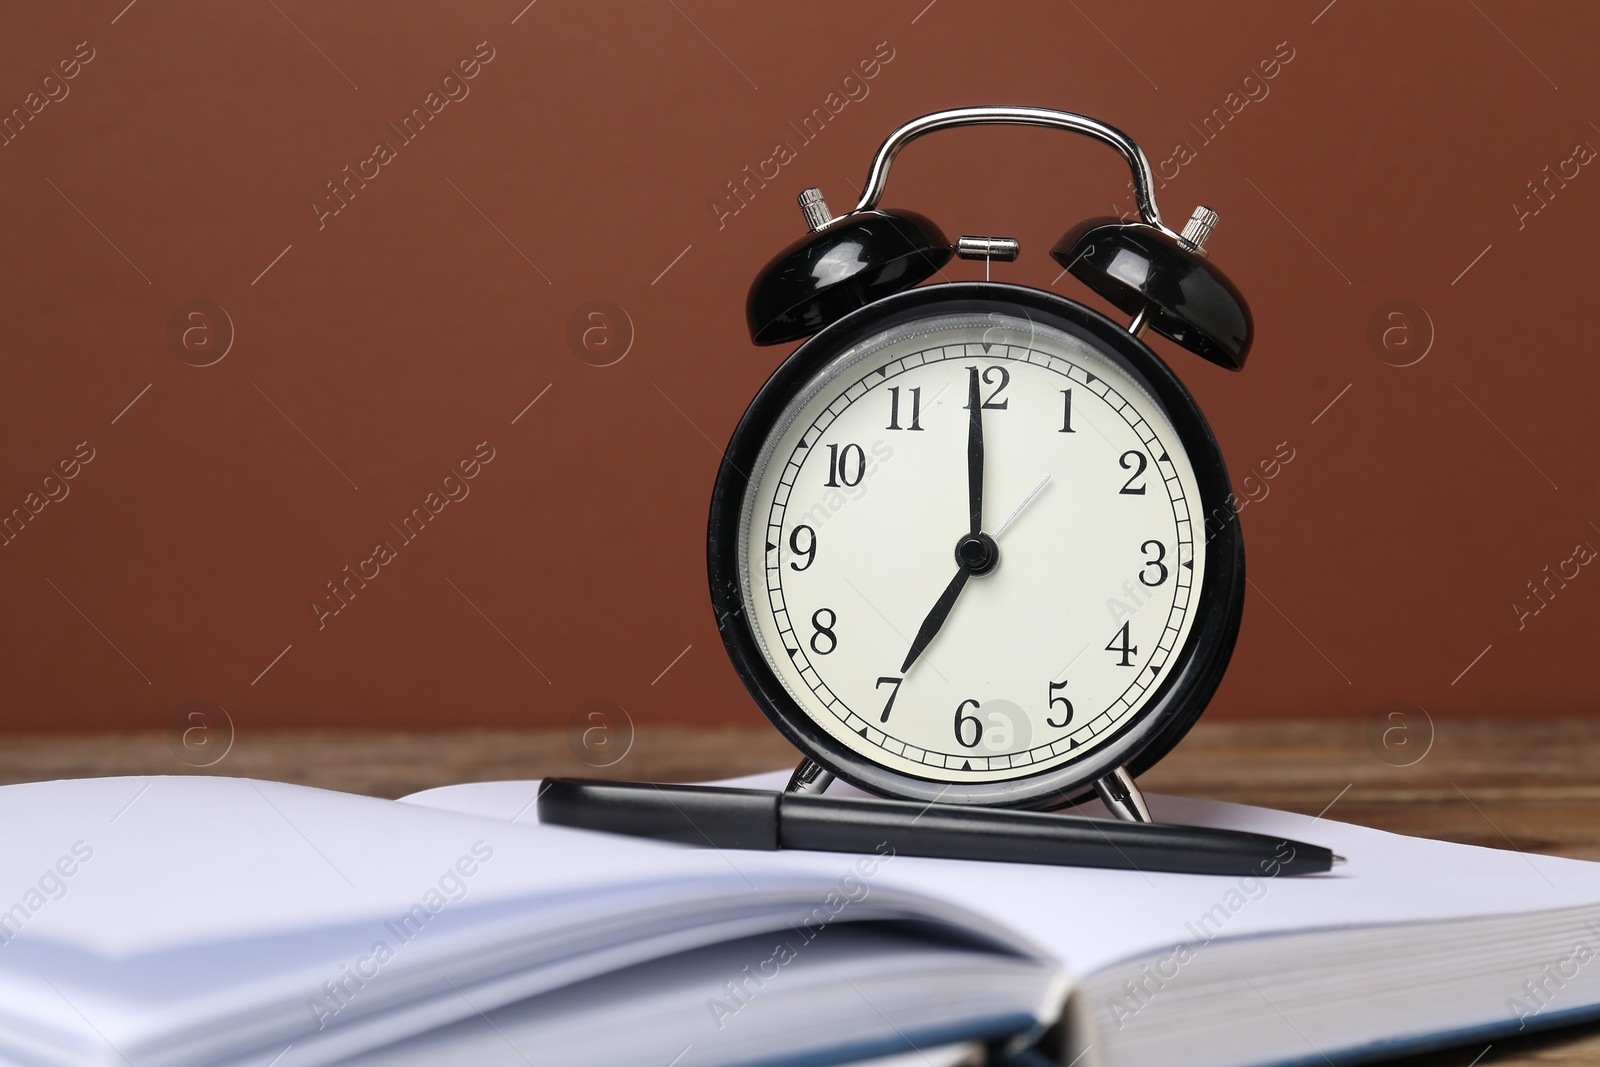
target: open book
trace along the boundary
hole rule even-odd
[[[536,824],[534,782],[473,784],[428,791],[399,802],[245,779],[175,777],[50,782],[0,787],[0,1064],[146,1067],[354,1067],[831,1064],[905,1055],[925,1067],[961,1062],[973,1043],[1026,1042],[1054,1025],[1064,1063],[1141,1067],[1340,1062],[1571,1021],[1600,1007],[1600,865],[1434,842],[1261,809],[1156,796],[1149,799],[1158,820],[1259,831],[1329,845],[1350,860],[1334,874],[1295,878],[1230,878],[822,853],[713,852]],[[780,774],[738,784],[778,787]]]

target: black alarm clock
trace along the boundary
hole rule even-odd
[[[789,790],[821,791],[837,776],[879,797],[1050,810],[1098,793],[1120,817],[1149,820],[1133,778],[1165,755],[1191,727],[1220,683],[1240,626],[1245,578],[1242,539],[1223,456],[1193,397],[1142,337],[1151,329],[1212,363],[1241,370],[1252,340],[1249,308],[1203,248],[1218,216],[1201,206],[1180,233],[1162,224],[1144,152],[1118,129],[1078,114],[1027,107],[976,107],[935,112],[901,126],[879,148],[857,207],[835,219],[816,188],[799,197],[811,233],[781,252],[755,279],[746,306],[751,337],[760,346],[804,340],[762,387],[734,430],[713,488],[708,535],[709,588],[728,655],[756,704],[804,755]],[[1039,125],[1083,134],[1116,148],[1130,165],[1140,219],[1095,218],[1072,227],[1050,252],[1056,262],[1132,320],[1125,323],[1051,291],[991,281],[926,284],[954,255],[1007,263],[1019,254],[1012,238],[963,236],[953,245],[927,217],[878,207],[892,159],[907,142],[935,130],[982,124]]]

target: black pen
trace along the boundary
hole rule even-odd
[[[1322,873],[1345,861],[1325,847],[1249,832],[1155,823],[1137,823],[1059,814],[889,800],[849,798],[705,786],[653,784],[560,778],[544,780],[536,802],[541,823],[663,840],[704,847],[758,850],[795,849],[871,854],[887,845],[895,854],[923,857],[1236,876]]]

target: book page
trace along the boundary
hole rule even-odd
[[[730,862],[724,854],[514,821],[515,811],[496,820],[281,783],[185,776],[44,782],[0,787],[0,822],[7,826],[7,849],[0,853],[0,1061],[214,1063],[258,1049],[296,1048],[278,1067],[299,1067],[324,1062],[600,974],[688,949],[804,923],[831,898],[849,900],[849,918],[954,918],[941,900],[842,880],[855,869],[835,856],[811,867]]]
[[[1146,794],[1157,821],[1256,832],[1329,847],[1349,861],[1324,875],[1231,877],[896,857],[888,876],[898,884],[940,896],[991,922],[1009,925],[1043,945],[1076,974],[1085,975],[1117,961],[1165,947],[1289,931],[1539,911],[1600,902],[1600,864],[1408,837],[1340,822],[1238,804]],[[402,801],[524,822],[535,819],[536,781],[467,784],[426,791]],[[788,772],[774,772],[716,784],[782,789]],[[790,862],[803,867],[824,854],[785,852]],[[833,784],[828,795],[866,795],[841,782]],[[1105,817],[1105,809],[1096,801],[1081,812]],[[725,852],[735,863],[744,863],[748,853]]]

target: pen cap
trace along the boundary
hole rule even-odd
[[[778,793],[767,791],[673,785],[661,788],[651,784],[559,778],[543,781],[536,803],[541,823],[651,838],[694,846],[754,850],[778,849]]]

